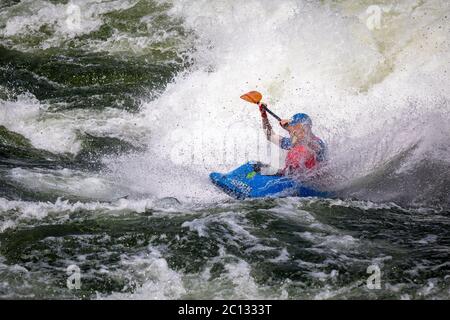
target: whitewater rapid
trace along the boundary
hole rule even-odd
[[[192,67],[175,77],[162,93],[150,101],[144,95],[137,114],[110,108],[100,112],[74,110],[58,114],[48,112],[49,106],[28,95],[19,96],[16,102],[5,101],[0,105],[3,110],[0,123],[30,139],[34,146],[54,152],[78,153],[81,147],[77,132],[81,131],[103,136],[117,137],[138,145],[146,145],[148,152],[124,157],[108,165],[115,180],[144,192],[181,197],[198,196],[208,183],[206,178],[199,184],[193,181],[213,170],[228,170],[248,160],[259,160],[281,166],[283,155],[275,148],[267,145],[259,129],[258,112],[239,99],[241,93],[254,89],[261,91],[269,105],[285,118],[296,112],[307,112],[313,119],[315,133],[329,144],[331,178],[326,181],[328,189],[345,188],[349,183],[380,169],[388,162],[408,150],[414,151],[396,170],[409,170],[422,161],[450,161],[448,140],[450,114],[448,83],[449,53],[445,13],[449,11],[447,1],[428,1],[422,4],[411,2],[381,7],[380,28],[371,27],[369,4],[344,2],[324,5],[298,1],[284,1],[276,4],[270,1],[217,2],[212,4],[200,1],[175,1],[167,13],[175,19],[182,19],[183,27],[196,35],[188,40],[195,49],[191,51]],[[4,12],[2,36],[9,40],[37,30],[50,23],[54,25],[54,34],[38,45],[42,48],[64,45],[74,37],[98,30],[104,22],[101,14],[132,7],[137,1],[116,1],[109,3],[72,2],[66,5],[34,1],[20,4],[28,9],[26,14],[10,17]],[[142,52],[154,42],[171,35],[158,33],[146,41],[118,30],[106,41],[80,42],[79,47],[112,52],[130,50],[135,54]],[[66,13],[74,5],[81,6],[83,23],[79,28],[68,28]],[[154,190],[155,180],[163,184],[171,170],[184,177],[173,182]],[[254,19],[248,19],[248,12],[252,12]],[[31,45],[24,50],[37,50]],[[30,19],[27,14],[36,8]],[[12,47],[22,48],[23,42]]]
[[[450,133],[449,48],[449,1],[440,0],[383,1],[380,5],[369,1],[169,0],[90,0],[52,1],[14,0],[0,3],[0,279],[0,298],[116,299],[449,299],[449,283]],[[329,161],[314,184],[336,193],[335,199],[297,198],[234,200],[215,188],[207,177],[211,171],[225,172],[249,160],[259,160],[280,168],[286,154],[265,141],[256,107],[238,98],[249,90],[259,90],[271,109],[285,119],[300,111],[311,115],[314,133],[328,143]],[[82,274],[81,291],[66,288],[67,266],[78,265]],[[370,265],[382,269],[382,289],[373,291],[365,285]],[[283,133],[275,121],[271,120],[276,132]]]
[[[381,29],[369,29],[367,6],[348,3],[327,5],[290,1],[275,4],[269,1],[222,2],[207,5],[201,1],[175,2],[170,12],[183,19],[185,27],[196,32],[194,66],[189,73],[178,76],[157,99],[142,105],[140,120],[152,125],[148,154],[125,158],[123,166],[111,165],[114,171],[144,188],[151,185],[155,176],[135,167],[144,167],[148,160],[157,156],[165,178],[164,168],[174,168],[178,171],[198,172],[205,176],[209,171],[228,170],[248,160],[259,160],[279,166],[282,162],[279,158],[280,152],[273,147],[267,152],[267,146],[259,126],[259,120],[257,111],[238,98],[241,93],[255,89],[261,91],[272,109],[286,118],[296,112],[306,112],[312,117],[316,134],[328,142],[330,153],[329,170],[333,178],[327,180],[327,188],[344,189],[349,183],[383,168],[388,162],[408,152],[408,157],[395,169],[399,172],[413,170],[421,162],[450,162],[448,138],[450,114],[449,101],[449,69],[448,19],[444,16],[449,4],[444,1],[430,1],[420,6],[414,3],[391,5],[388,12],[383,12]],[[187,191],[198,193],[205,187],[201,185]],[[248,12],[252,12],[254,19],[248,19]]]

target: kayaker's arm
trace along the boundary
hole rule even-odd
[[[281,140],[281,136],[280,136],[274,132],[270,123],[268,119],[266,111],[266,110],[262,107],[266,105],[262,103],[259,106],[261,114],[262,119],[262,123],[263,129],[265,132],[267,140],[279,146],[280,146]]]

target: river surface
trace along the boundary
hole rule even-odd
[[[163,0],[0,0],[0,298],[55,299],[450,299],[450,4],[447,0],[373,1]],[[207,176],[212,171],[226,172],[251,159],[281,166],[285,155],[265,142],[257,109],[238,97],[249,90],[259,90],[273,111],[285,118],[299,111],[311,115],[314,132],[328,144],[329,162],[310,183],[335,195],[331,199],[297,198],[234,200],[212,185]]]

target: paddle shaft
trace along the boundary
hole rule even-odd
[[[279,121],[281,121],[281,118],[274,113],[270,110],[264,105],[262,103],[262,106],[266,112],[267,112],[271,115],[276,119]]]

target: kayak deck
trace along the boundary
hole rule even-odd
[[[249,162],[226,174],[214,172],[209,175],[212,182],[226,193],[238,199],[269,197],[286,197],[290,196],[309,197],[326,197],[330,194],[303,185],[287,177],[276,175],[263,175],[255,171],[255,162]]]

